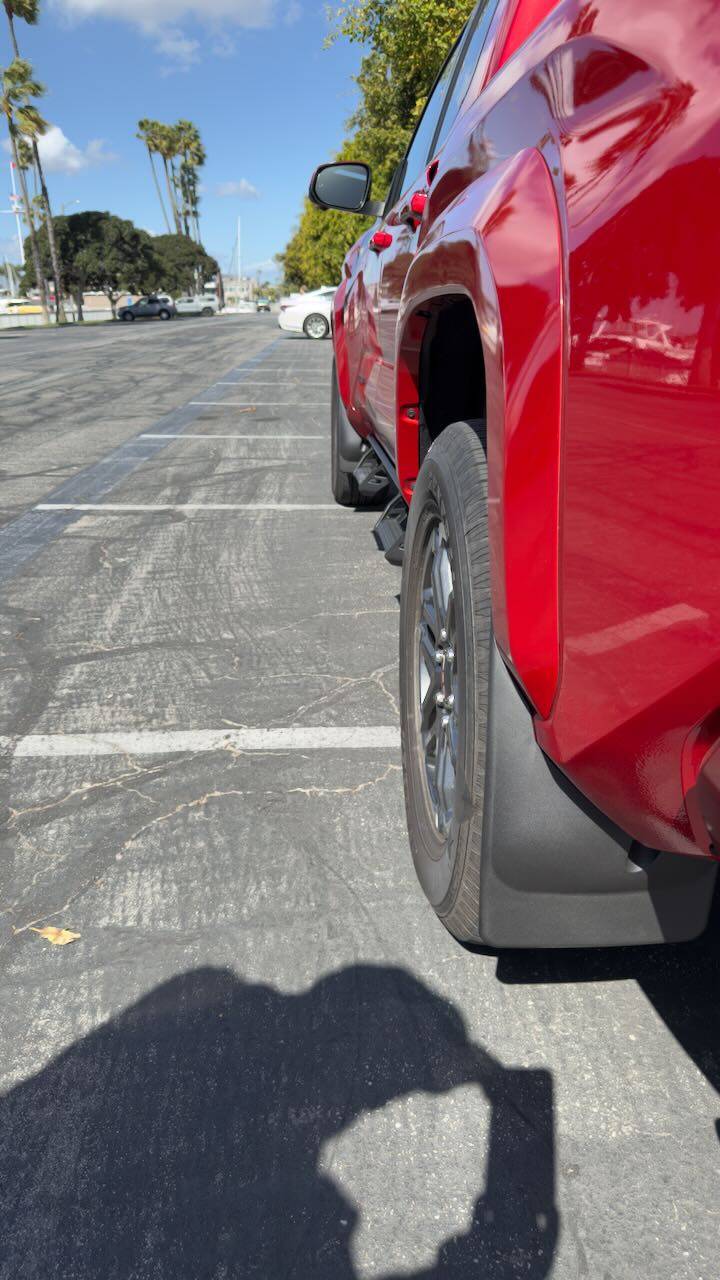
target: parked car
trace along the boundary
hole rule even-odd
[[[263,297],[259,297],[256,301],[256,309],[258,313],[271,313],[271,304],[270,299]]]
[[[317,290],[303,294],[299,294],[284,300],[280,303],[279,325],[285,331],[304,333],[307,337],[318,340],[327,337],[330,332],[332,320],[332,303],[336,291],[334,287],[325,286]]]
[[[208,317],[218,314],[220,308],[216,299],[206,295],[194,295],[179,298],[175,300],[175,310],[178,315],[196,315]]]
[[[8,298],[0,300],[0,314],[13,315],[38,315],[42,314],[42,307],[39,301],[30,299],[26,297],[20,297],[18,298]]]
[[[230,314],[255,314],[255,306],[250,300],[242,299],[225,306],[224,311]]]
[[[155,318],[166,321],[172,319],[176,313],[175,306],[172,299],[165,296],[149,295],[141,297],[133,304],[120,307],[117,314],[119,319],[126,322],[133,321],[137,318]]]
[[[367,165],[322,165],[311,181],[311,197],[318,206],[367,213],[377,219],[350,250],[333,306],[332,475],[336,500],[349,508],[386,494],[390,501],[375,531],[391,562],[401,562],[400,707],[407,818],[413,858],[422,887],[440,918],[458,938],[502,947],[609,945],[691,938],[705,928],[720,851],[720,273],[716,270],[720,171],[717,5],[691,0],[655,0],[649,22],[624,0],[481,0],[445,63],[385,200],[375,204]]]

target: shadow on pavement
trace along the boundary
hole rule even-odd
[[[355,1280],[351,1240],[361,1214],[318,1165],[322,1146],[360,1116],[417,1091],[438,1096],[468,1083],[478,1086],[478,1125],[464,1140],[476,1146],[477,1200],[470,1232],[444,1242],[432,1267],[412,1274],[431,1280],[541,1279],[550,1273],[557,1238],[552,1082],[547,1070],[507,1069],[468,1039],[460,1012],[401,969],[354,965],[329,976],[301,995],[285,995],[270,987],[244,984],[230,971],[205,967],[173,979],[76,1044],[0,1101],[0,1214],[3,1223],[0,1274],[13,1280],[71,1276],[75,1280],[195,1280],[246,1277],[282,1280]],[[453,1161],[452,1150],[439,1150],[440,1160]],[[489,1138],[485,1141],[487,1104],[491,1109]],[[403,1205],[398,1205],[398,1231],[403,1231]]]
[[[720,1023],[717,1016],[718,992],[720,988],[720,887],[719,883],[706,932],[697,941],[678,945],[580,951],[506,952],[497,957],[497,978],[504,983],[583,983],[635,979],[674,1036],[716,1090],[720,1093]]]

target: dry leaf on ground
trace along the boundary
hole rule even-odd
[[[41,929],[33,927],[32,931],[42,937],[53,945],[60,946],[65,946],[79,939],[81,935],[77,933],[64,929],[52,927],[48,927]]]

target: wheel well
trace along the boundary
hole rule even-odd
[[[482,344],[473,305],[467,297],[458,296],[435,303],[427,316],[419,363],[420,463],[433,440],[453,421],[486,417],[486,381]]]

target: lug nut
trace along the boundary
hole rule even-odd
[[[447,631],[443,628],[440,632],[440,639],[442,643],[446,643],[448,639],[448,635]]]
[[[435,701],[437,706],[445,706],[445,695],[441,692],[437,692],[435,696]]]
[[[454,706],[455,699],[454,694],[450,693],[444,700],[444,706],[449,710],[453,710]]]

